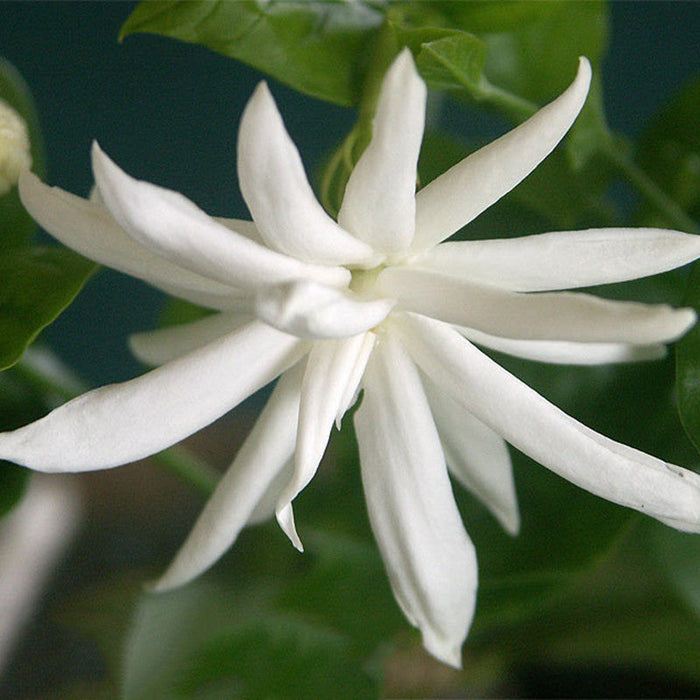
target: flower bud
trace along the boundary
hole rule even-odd
[[[26,123],[16,110],[5,101],[0,98],[0,195],[6,194],[17,181],[22,171],[31,167],[30,142]]]

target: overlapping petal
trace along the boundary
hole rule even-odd
[[[514,291],[545,291],[599,285],[635,279],[677,268],[700,257],[700,236],[669,230],[646,228],[633,229],[607,228],[548,233],[504,239],[446,242],[422,254],[412,265],[459,278],[500,287]]]
[[[270,287],[262,290],[256,295],[255,310],[256,316],[276,328],[303,338],[317,339],[344,338],[359,334],[371,329],[383,321],[394,306],[395,301],[388,299],[363,300],[348,291],[325,286],[311,281],[302,281]]]
[[[439,439],[417,371],[398,341],[389,335],[380,339],[369,361],[363,383],[364,397],[354,418],[359,446],[362,478],[371,525],[379,546],[395,596],[406,616],[421,631],[424,645],[429,652],[444,662],[457,667],[461,666],[461,647],[470,625],[474,610],[477,581],[477,566],[474,548],[465,531],[454,500]]]
[[[107,386],[84,394],[56,409],[45,417],[16,431],[0,434],[0,457],[45,472],[68,472],[108,468],[146,457],[172,445],[212,422],[272,380],[298,360],[309,348],[305,342],[280,332],[258,321],[255,321],[181,358],[128,382]]]
[[[437,386],[516,447],[543,465],[577,485],[608,500],[640,511],[680,529],[692,532],[700,532],[700,475],[673,465],[607,438],[584,426],[548,402],[533,390],[492,361],[447,325],[421,316],[407,315],[397,322],[415,361]]]
[[[482,148],[448,170],[419,191],[416,198],[416,231],[412,249],[417,252],[428,249],[449,237],[501,198],[527,176],[555,147],[573,124],[586,99],[591,79],[591,68],[587,59],[581,57],[577,75],[571,86],[555,100],[541,109],[525,122],[495,141]]]
[[[178,193],[146,182],[135,180],[121,170],[94,143],[93,148],[93,170],[102,198],[114,217],[127,233],[144,246],[180,266],[206,277],[225,283],[235,282],[236,286],[249,289],[296,279],[311,279],[328,285],[345,285],[349,280],[349,272],[342,268],[303,262],[269,249],[215,221],[184,196]]]
[[[62,243],[92,260],[145,281],[159,288],[171,291],[180,297],[200,303],[206,301],[205,305],[214,308],[226,308],[231,298],[240,294],[233,284],[225,284],[207,278],[175,264],[154,253],[129,237],[100,202],[86,200],[58,188],[45,185],[33,173],[25,172],[20,179],[19,190],[23,204],[35,220],[49,233]]]
[[[676,340],[692,326],[696,319],[695,311],[688,308],[677,309],[669,306],[607,300],[587,294],[570,292],[517,293],[424,270],[395,267],[385,269],[379,276],[377,287],[385,296],[395,298],[402,308],[450,323],[475,329],[492,335],[515,339],[648,344],[664,343]]]
[[[296,546],[302,548],[296,531],[287,529],[292,523],[284,517],[292,501],[311,480],[316,472],[327,445],[331,429],[339,412],[339,408],[348,390],[348,385],[357,364],[366,346],[365,333],[345,339],[317,341],[309,354],[302,384],[297,437],[296,441],[294,473],[290,482],[280,494],[277,510],[281,515],[280,524]]]
[[[395,60],[385,75],[374,118],[372,139],[355,166],[347,183],[338,218],[339,223],[358,238],[368,243],[376,250],[389,254],[400,252],[409,247],[413,239],[415,222],[415,195],[418,159],[423,133],[427,91],[415,68],[410,50],[405,48]]]
[[[627,343],[613,343],[527,340],[506,338],[490,335],[470,328],[458,327],[458,331],[469,340],[479,345],[501,352],[525,359],[554,364],[577,365],[594,365],[647,361],[665,358],[667,352],[666,345],[660,344],[638,345]]]
[[[309,185],[299,153],[287,132],[267,85],[263,82],[258,86],[246,107],[240,124],[238,150],[238,168],[240,185],[243,196],[262,237],[270,248],[308,262],[327,264],[361,264],[372,266],[380,261],[372,247],[354,237],[340,227],[322,208]]]
[[[425,377],[423,383],[447,462],[450,471],[465,488],[479,498],[500,522],[506,531],[515,536],[519,530],[520,520],[511,461],[507,446],[502,437],[476,418],[447,394],[439,390],[433,382]]]
[[[232,312],[211,315],[199,320],[185,324],[163,328],[154,331],[132,334],[129,338],[129,347],[133,354],[141,361],[148,365],[157,366],[174,360],[231,332],[252,320],[251,314]]]
[[[303,362],[282,376],[251,432],[241,447],[234,461],[222,478],[185,542],[166,571],[154,587],[158,592],[185,584],[212,566],[234,542],[242,529],[255,515],[256,509],[265,498],[271,485],[278,482],[280,474],[293,454],[296,435]]]

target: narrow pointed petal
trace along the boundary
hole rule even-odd
[[[163,328],[158,330],[134,334],[129,337],[129,347],[132,352],[141,362],[153,366],[158,366],[179,358],[233,331],[252,320],[251,315],[234,312],[211,315],[196,321],[181,325]]]
[[[559,475],[594,494],[654,517],[681,530],[700,533],[700,475],[673,465],[600,435],[571,418],[488,358],[447,325],[421,316],[409,315],[396,321],[396,325],[403,333],[413,358],[436,385],[518,449]]]
[[[365,346],[365,335],[361,334],[347,339],[319,341],[315,343],[308,357],[301,390],[301,397],[295,455],[295,464],[293,476],[280,495],[277,507],[278,521],[299,549],[298,538],[292,528],[294,522],[288,518],[288,510],[291,503],[314,476],[326,449],[331,429],[337,416],[340,404],[347,390],[349,379]]]
[[[336,427],[340,431],[343,416],[354,404],[358,397],[362,378],[376,341],[376,335],[373,331],[364,334],[363,340],[353,367],[349,374],[347,384],[340,400],[336,417]]]
[[[254,427],[240,449],[234,461],[220,481],[185,542],[164,574],[153,588],[158,591],[175,588],[192,580],[213,565],[235,541],[243,527],[247,524],[269,488],[276,480],[290,458],[294,449],[302,372],[296,366],[282,376]]]
[[[257,317],[276,328],[302,338],[321,339],[348,337],[362,333],[381,323],[396,303],[388,299],[380,299],[365,301],[355,297],[349,292],[307,281],[303,281],[270,287],[262,290],[256,295],[255,312]]]
[[[305,261],[332,265],[361,264],[374,265],[378,260],[372,248],[343,230],[322,208],[309,185],[299,153],[288,134],[267,85],[263,82],[259,84],[243,113],[239,133],[238,156],[238,172],[241,191],[261,235],[270,248]]]
[[[181,358],[128,382],[108,386],[86,393],[56,409],[42,419],[12,432],[0,433],[0,458],[15,462],[39,471],[52,472],[71,472],[109,468],[149,456],[176,443],[215,420],[276,377],[299,359],[308,349],[307,344],[256,321]]]
[[[413,247],[415,251],[425,250],[446,239],[475,218],[518,184],[547,157],[567,132],[578,115],[586,99],[591,79],[591,68],[587,59],[581,57],[576,78],[567,90],[521,125],[461,161],[419,191],[416,200],[416,232]]]
[[[406,250],[412,242],[415,224],[415,195],[418,158],[423,135],[427,90],[416,70],[410,50],[406,48],[396,58],[384,78],[374,119],[372,139],[353,170],[347,183],[341,208],[338,215],[340,225],[381,252],[391,254]]]
[[[502,437],[476,418],[446,394],[440,391],[433,382],[425,378],[423,383],[450,471],[465,488],[481,500],[511,535],[518,535],[520,520],[511,460],[506,443]]]
[[[33,173],[25,172],[20,180],[19,191],[24,206],[38,224],[63,244],[94,261],[143,280],[161,289],[166,289],[185,299],[193,295],[205,299],[217,307],[239,292],[232,286],[211,280],[176,265],[149,250],[129,237],[99,201],[88,201],[55,187],[46,186]]]
[[[245,288],[251,288],[298,279],[310,278],[329,285],[347,285],[350,273],[340,268],[304,263],[264,247],[218,223],[181,194],[146,182],[135,180],[120,169],[94,143],[93,148],[93,170],[100,193],[111,213],[128,234],[141,244],[178,265],[211,279]]]
[[[553,364],[576,365],[593,365],[647,361],[661,359],[667,356],[666,346],[661,344],[641,345],[622,343],[605,343],[557,341],[527,340],[504,338],[487,334],[470,328],[458,327],[457,330],[467,339],[479,345],[501,352],[525,359]]]
[[[415,260],[412,265],[459,278],[492,285],[515,291],[545,291],[607,284],[639,278],[673,269],[691,262],[700,256],[700,236],[664,229],[623,229],[608,228],[547,233],[516,238],[475,241],[448,242],[437,246]]]
[[[242,235],[251,240],[259,244],[264,246],[266,245],[254,221],[244,220],[232,218],[217,217],[213,217],[216,221],[235,233]]]
[[[391,337],[382,337],[378,343],[368,364],[363,384],[364,398],[354,417],[360,452],[362,478],[371,525],[379,546],[396,599],[409,621],[420,629],[426,649],[443,662],[457,667],[461,666],[461,646],[467,634],[473,616],[477,583],[477,566],[474,548],[465,531],[455,504],[438,436],[417,370],[399,343]]]
[[[582,293],[569,292],[517,293],[423,270],[396,267],[384,269],[379,278],[377,288],[385,296],[397,299],[400,307],[426,316],[500,337],[529,340],[548,340],[650,344],[673,342],[684,334],[696,321],[695,311],[688,308],[675,309],[667,305],[649,305],[640,303],[613,301]]]

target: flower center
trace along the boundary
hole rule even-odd
[[[351,280],[349,284],[349,289],[359,296],[365,299],[376,298],[374,291],[375,284],[379,275],[387,265],[380,265],[376,267],[368,270],[363,270],[357,269],[351,270]]]

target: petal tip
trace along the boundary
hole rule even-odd
[[[292,506],[291,502],[285,501],[284,505],[278,507],[276,511],[276,518],[280,527],[290,540],[294,547],[300,552],[304,553],[304,548],[296,530]]]

